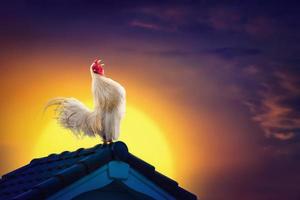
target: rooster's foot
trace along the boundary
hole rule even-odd
[[[113,141],[111,140],[103,140],[103,147],[106,147],[108,145],[112,145],[113,143]]]

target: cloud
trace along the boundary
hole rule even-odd
[[[180,56],[180,57],[184,56],[187,57],[185,56],[195,55],[196,53],[196,52],[184,50],[176,49],[172,50],[164,50],[148,51],[144,51],[143,53],[145,54],[158,56],[163,57],[176,57]]]
[[[171,23],[183,23],[188,15],[190,10],[185,6],[180,6],[174,5],[170,6],[166,6],[160,5],[162,6],[147,6],[141,7],[134,12],[136,12],[143,15],[154,18],[159,19],[166,22],[167,21]]]
[[[165,29],[176,31],[181,30],[202,30],[209,31],[213,30],[217,33],[232,33],[232,32],[257,38],[265,38],[268,36],[275,36],[279,34],[272,34],[274,33],[278,33],[284,26],[277,17],[267,12],[260,11],[255,7],[246,3],[238,6],[233,4],[223,5],[222,3],[216,4],[212,4],[200,3],[193,6],[177,2],[171,5],[164,3],[154,5],[152,4],[147,4],[136,6],[128,10],[132,17],[132,20],[142,20],[156,25],[160,25]],[[155,30],[164,30],[160,28]]]
[[[245,32],[251,35],[262,37],[265,37],[270,35],[274,32],[274,28],[270,19],[264,16],[257,16],[245,23],[243,29],[244,27]]]
[[[280,86],[296,96],[300,95],[300,82],[299,77],[300,71],[295,71],[295,69],[291,68],[288,73],[280,72],[276,72],[275,75],[279,80],[280,84]]]
[[[236,31],[240,31],[242,22],[242,16],[239,10],[231,8],[223,7],[218,7],[216,8],[210,9],[207,15],[207,18],[200,18],[200,21],[208,23],[211,27],[217,30],[225,30]]]
[[[248,6],[244,7],[245,6],[227,6],[221,5],[219,6],[211,7],[203,11],[203,13],[198,15],[197,19],[199,24],[204,24],[216,31],[221,32],[219,31],[226,32],[234,32],[244,34],[258,38],[264,38],[271,35],[275,32],[275,27],[272,18],[264,13],[248,12],[246,11],[249,9]]]
[[[132,27],[136,27],[150,30],[164,30],[164,28],[157,24],[146,22],[139,20],[134,20],[132,21],[128,24]]]
[[[249,76],[255,75],[260,72],[259,71],[259,70],[257,66],[253,65],[250,65],[244,68],[243,69],[243,73],[247,74],[245,75],[251,75]]]
[[[273,138],[284,141],[293,139],[300,134],[300,82],[297,77],[299,77],[300,73],[296,71],[287,70],[283,68],[282,70],[266,71],[263,78],[259,78],[258,71],[254,76],[256,75],[258,83],[252,91],[246,91],[248,97],[243,102],[249,109],[253,116],[252,119],[259,124],[264,131],[267,138]]]
[[[173,31],[177,31],[181,28],[185,26],[190,25],[196,22],[197,14],[199,10],[191,6],[178,3],[170,4],[162,4],[158,5],[146,5],[138,6],[134,8],[127,11],[132,18],[133,21],[143,21],[143,23],[149,23],[152,25],[158,26],[160,28],[155,28],[155,30]],[[138,24],[138,26],[148,28],[149,30],[153,27],[142,25]]]
[[[259,49],[255,48],[250,48],[232,47],[224,47],[220,48],[217,48],[205,51],[208,53],[214,54],[220,57],[230,59],[238,57],[251,56],[257,55],[262,53],[263,52]]]
[[[134,18],[129,22],[129,26],[134,27],[142,28],[147,30],[164,31],[173,32],[177,30],[181,23],[182,24],[186,16],[185,17],[185,12],[180,8],[175,6],[171,7],[159,6],[143,6],[134,9],[129,12],[134,14]]]
[[[129,13],[133,14],[133,18],[129,25],[134,27],[138,27],[150,30],[163,31],[177,31],[179,26],[184,25],[187,21],[187,20],[190,15],[190,9],[185,6],[180,6],[176,4],[166,6],[163,4],[160,5],[147,5],[139,6],[129,10]]]
[[[288,140],[294,137],[295,135],[295,133],[293,132],[278,132],[274,134],[274,137],[280,140]]]

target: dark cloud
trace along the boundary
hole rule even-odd
[[[250,56],[254,56],[262,54],[262,52],[260,49],[250,48],[242,48],[228,47],[224,47],[222,48],[211,49],[205,50],[199,50],[177,49],[155,50],[144,51],[135,49],[130,49],[130,51],[134,51],[138,53],[157,56],[163,57],[190,56],[203,56],[210,55],[220,57],[224,59],[230,59],[241,58]],[[257,68],[255,70],[253,66],[251,68],[247,68],[247,73],[256,73]],[[146,27],[150,29],[154,29],[156,28],[150,27]]]
[[[163,57],[176,57],[180,56],[180,57],[193,55],[197,54],[195,52],[184,50],[179,50],[173,49],[175,50],[169,50],[153,51],[146,51],[143,53],[150,55],[158,56]]]
[[[288,58],[290,59],[286,59],[285,62],[292,66],[299,67],[300,65],[300,58]]]
[[[229,59],[239,57],[249,56],[253,56],[261,54],[263,52],[259,49],[255,48],[246,48],[228,47],[224,47],[222,48],[218,48],[210,50],[207,50],[208,53],[210,53],[214,54],[223,58]]]
[[[171,32],[176,31],[176,26],[154,22],[142,20],[137,19],[129,22],[129,26],[143,29],[147,30],[156,31],[164,31]]]

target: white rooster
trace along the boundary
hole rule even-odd
[[[82,135],[93,136],[98,135],[102,138],[104,143],[111,142],[118,139],[120,130],[120,123],[125,112],[126,96],[125,89],[118,83],[104,76],[104,64],[101,63],[101,60],[97,60],[91,65],[90,70],[92,78],[92,92],[94,99],[94,110],[92,111],[85,106],[85,105],[75,98],[67,98],[63,97],[50,100],[46,105],[46,109],[50,106],[56,106],[57,121],[64,127],[71,130],[76,135],[84,134]]]

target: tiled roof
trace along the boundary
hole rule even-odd
[[[178,186],[177,182],[174,181],[156,171],[154,167],[129,153],[126,145],[122,142],[117,142],[110,145],[96,145],[95,147],[86,149],[81,148],[73,152],[66,151],[59,154],[52,154],[47,157],[32,160],[29,164],[3,176],[0,181],[0,199],[42,199],[47,197],[97,169],[112,160],[121,160],[127,163],[137,171],[167,192],[178,199],[197,199],[197,197],[191,193]]]

